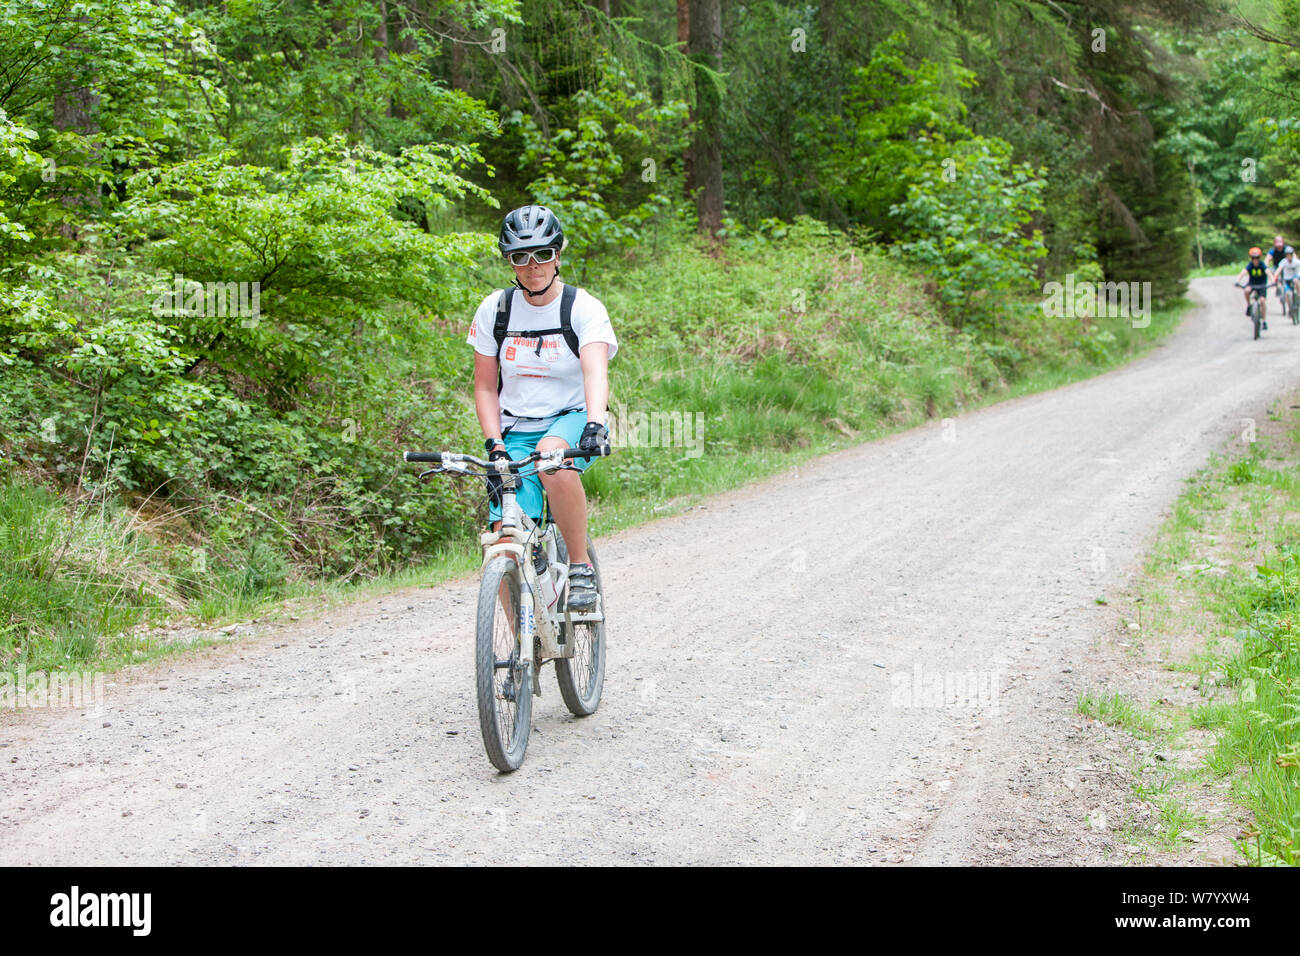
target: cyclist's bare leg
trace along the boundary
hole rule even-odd
[[[541,479],[549,500],[551,512],[563,537],[571,563],[590,563],[586,545],[587,531],[587,511],[585,494],[579,473],[574,471],[561,471],[550,475],[542,474]],[[538,451],[548,451],[569,447],[566,440],[556,435],[541,439],[537,446]]]

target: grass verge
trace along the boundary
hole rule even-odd
[[[1258,865],[1300,865],[1300,416],[1300,397],[1277,403],[1254,433],[1244,432],[1241,453],[1218,457],[1191,479],[1158,537],[1130,599],[1141,623],[1135,643],[1158,654],[1194,688],[1196,695],[1164,707],[1171,731],[1162,738],[1167,749],[1182,746],[1184,731],[1205,737],[1205,745],[1187,774],[1163,796],[1175,817],[1208,793],[1219,792],[1247,812],[1247,823],[1226,833],[1243,861]],[[1094,715],[1125,728],[1137,739],[1150,739],[1152,725],[1141,717],[1142,703],[1092,697],[1087,705]],[[1220,830],[1227,813],[1215,812]]]

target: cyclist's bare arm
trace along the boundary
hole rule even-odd
[[[497,390],[499,364],[495,357],[484,355],[476,351],[474,355],[474,396],[476,413],[485,438],[501,438],[500,411],[500,402]]]
[[[580,349],[580,359],[584,380],[584,392],[588,421],[605,423],[609,393],[608,378],[608,344],[604,342],[589,342]]]

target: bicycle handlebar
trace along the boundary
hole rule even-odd
[[[402,459],[407,462],[441,464],[448,462],[468,462],[493,471],[497,470],[494,463],[466,454],[440,452],[419,452],[405,451]],[[544,459],[595,458],[608,453],[597,450],[588,450],[576,448],[566,448],[544,452],[534,451],[524,458],[509,461],[507,466],[512,469],[525,466]]]

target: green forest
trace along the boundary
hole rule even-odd
[[[621,346],[610,368],[613,409],[677,411],[705,422],[702,455],[624,446],[585,475],[598,528],[626,523],[689,495],[734,486],[791,459],[1114,366],[1171,328],[1192,270],[1232,267],[1249,247],[1300,229],[1300,121],[1291,80],[1299,73],[1300,3],[1152,0],[828,0],[819,4],[758,0],[0,0],[0,641],[4,665],[49,666],[134,652],[126,633],[141,622],[240,615],[312,583],[373,581],[449,552],[472,556],[485,511],[481,489],[448,481],[417,484],[402,449],[481,449],[471,396],[470,318],[478,301],[511,278],[495,247],[501,215],[522,203],[543,203],[559,214],[569,238],[561,273],[606,303]],[[1063,280],[1151,283],[1156,321],[1044,312],[1043,285]]]

